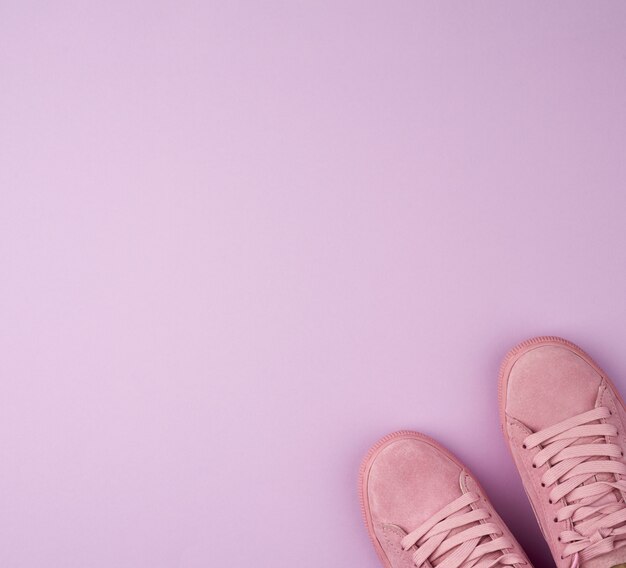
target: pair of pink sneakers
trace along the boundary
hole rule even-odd
[[[539,524],[558,568],[626,568],[626,459],[626,411],[623,401],[610,380],[586,353],[568,341],[553,337],[541,337],[526,341],[513,349],[504,360],[499,376],[499,402],[502,429]],[[527,557],[489,501],[480,485],[463,464],[431,438],[414,432],[399,432],[385,437],[370,450],[362,465],[359,486],[366,525],[380,559],[386,568],[487,568],[505,566],[531,566]]]

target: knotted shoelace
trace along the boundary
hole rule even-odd
[[[491,515],[486,509],[478,508],[468,512],[461,511],[481,499],[476,493],[468,492],[455,500],[435,514],[416,529],[404,537],[401,542],[403,549],[407,550],[416,545],[417,549],[413,555],[413,561],[418,568],[425,567],[427,562],[438,568],[491,568],[497,566],[512,566],[516,564],[526,564],[525,560],[517,554],[503,552],[513,548],[512,542],[504,536],[499,526],[495,523],[485,522]],[[501,552],[500,556],[494,558],[493,552]],[[452,534],[455,529],[464,529]],[[445,559],[441,557],[450,552]]]
[[[618,477],[626,475],[626,465],[620,461],[624,455],[620,446],[610,440],[618,435],[616,426],[601,422],[612,414],[607,407],[600,407],[578,415],[530,435],[524,441],[523,447],[530,450],[539,447],[543,448],[533,457],[533,467],[540,468],[547,464],[548,468],[541,478],[542,487],[551,488],[548,498],[550,504],[563,500],[564,504],[558,511],[554,522],[568,521],[567,528],[560,533],[559,540],[564,543],[563,558],[572,556],[572,568],[586,561],[626,545],[626,504],[623,499],[626,492],[626,482]]]

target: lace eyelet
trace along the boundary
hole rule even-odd
[[[527,445],[525,444],[523,444],[522,447],[523,449],[527,449]]]
[[[553,502],[550,498],[549,500],[549,504],[551,504],[552,506]]]
[[[558,518],[555,517],[553,520],[555,523],[558,523]]]
[[[546,486],[547,485],[543,482],[541,482],[541,486],[545,488]]]
[[[533,463],[532,466],[533,468],[537,468],[537,465]]]

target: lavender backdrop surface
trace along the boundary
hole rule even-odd
[[[196,568],[208,566],[330,568],[379,566],[361,523],[355,484],[360,457],[377,438],[398,428],[419,429],[441,440],[473,469],[539,568],[552,565],[499,431],[495,380],[501,356],[515,343],[534,334],[562,334],[589,349],[626,393],[626,153],[626,4],[619,2],[365,2],[361,1],[95,2],[0,0],[0,566],[10,568]]]

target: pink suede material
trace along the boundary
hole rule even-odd
[[[415,547],[407,551],[402,550],[401,542],[407,532],[395,525],[389,524],[378,526],[377,534],[389,561],[394,568],[416,568],[412,560],[412,555],[415,551]]]
[[[457,460],[434,442],[421,438],[419,434],[400,433],[397,438],[384,446],[373,456],[366,474],[366,485],[363,497],[365,501],[364,506],[371,517],[370,533],[382,550],[382,560],[387,568],[414,568],[411,558],[415,550],[403,551],[400,542],[404,536],[464,493],[472,490],[481,496],[480,506],[485,508],[492,514],[492,522],[497,522],[514,545],[514,551],[522,557],[527,558],[521,548],[495,511],[477,482]]]
[[[521,421],[534,431],[539,430],[579,413],[594,408],[601,377],[592,367],[574,352],[564,347],[548,345],[535,348],[529,351],[517,360],[509,374],[506,402],[506,410],[507,414]]]
[[[560,502],[550,505],[547,489],[541,487],[540,477],[545,473],[546,467],[538,468],[532,468],[532,461],[539,449],[530,451],[523,449],[523,440],[532,432],[522,423],[512,418],[507,417],[507,432],[512,455],[522,478],[526,491],[545,539],[550,547],[556,564],[558,568],[569,568],[572,559],[561,560],[560,556],[562,548],[558,540],[559,534],[564,528],[564,523],[554,523],[556,511],[564,504]]]
[[[501,378],[503,428],[513,457],[539,524],[558,568],[570,568],[573,557],[561,558],[563,546],[558,539],[560,533],[571,528],[570,522],[555,522],[556,513],[565,504],[564,500],[549,504],[549,488],[541,487],[541,478],[548,466],[532,468],[532,460],[541,448],[525,449],[523,445],[525,438],[530,434],[573,416],[600,406],[607,406],[613,414],[605,421],[615,425],[618,430],[619,443],[626,447],[626,414],[621,400],[609,379],[581,349],[554,338],[540,338],[531,341],[527,347],[515,352],[510,362],[505,361]],[[581,568],[608,568],[626,561],[626,549],[622,548],[581,564]]]
[[[461,469],[435,448],[426,443],[411,439],[405,439],[394,442],[381,451],[370,470],[368,489],[369,504],[372,515],[382,523],[391,523],[402,527],[405,531],[410,532],[435,513],[462,494],[459,481]]]

